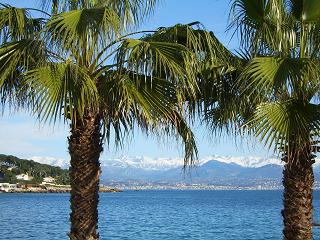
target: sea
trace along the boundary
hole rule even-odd
[[[169,190],[162,191],[158,190],[150,191],[126,191],[118,193],[101,193],[99,208],[99,232],[102,240],[215,240],[282,240],[282,219],[281,215],[282,203],[282,191],[216,191],[194,190],[189,191]],[[0,193],[0,240],[56,240],[67,239],[67,233],[69,229],[69,194],[64,194]],[[314,191],[314,202],[315,222],[320,222],[320,191]],[[320,228],[314,227],[314,239],[320,239]]]

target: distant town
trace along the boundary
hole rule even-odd
[[[245,185],[236,186],[238,185],[225,185],[211,184],[213,185],[207,184],[197,184],[175,183],[157,183],[155,182],[151,183],[146,182],[142,183],[140,181],[120,182],[116,182],[108,183],[107,186],[125,190],[282,190],[283,188],[281,181],[270,181],[265,182],[264,184],[258,184],[243,186]],[[314,182],[314,189],[320,189],[320,182]]]

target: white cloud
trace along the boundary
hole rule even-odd
[[[37,124],[35,120],[28,116],[24,115],[20,116],[17,114],[19,116],[4,116],[0,118],[0,126],[1,130],[0,139],[0,153],[15,155],[21,157],[29,157],[34,155],[38,156],[47,155],[54,155],[59,152],[59,157],[67,157],[67,151],[66,142],[67,132],[63,125],[58,125],[54,128],[53,126],[41,126]],[[61,150],[65,148],[65,153]]]

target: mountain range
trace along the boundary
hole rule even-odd
[[[152,159],[144,157],[129,158],[125,157],[106,161],[102,166],[102,181],[109,184],[113,182],[127,182],[145,184],[149,183],[158,184],[189,184],[210,185],[233,186],[241,186],[274,185],[281,186],[283,165],[281,161],[277,159],[268,159],[249,157],[225,157],[213,156],[200,159],[198,165],[184,171],[181,165],[182,160],[172,159]],[[320,164],[317,162],[314,166],[316,179],[320,179]]]
[[[129,185],[136,185],[159,184],[168,185],[183,184],[231,186],[273,186],[281,186],[283,164],[278,158],[244,157],[237,157],[215,156],[200,158],[195,167],[183,169],[183,159],[177,158],[151,158],[142,156],[134,157],[121,156],[123,157],[113,159],[103,160],[101,166],[102,171],[101,182],[105,184],[114,185],[120,184]],[[51,164],[63,167],[67,167],[67,162],[60,159],[34,157],[34,161],[45,162],[51,161]],[[314,169],[316,180],[320,180],[320,164],[317,160]]]

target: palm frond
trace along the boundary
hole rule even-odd
[[[165,79],[154,77],[139,75],[126,71],[121,74],[118,72],[109,72],[100,83],[101,106],[108,142],[110,139],[110,135],[112,126],[115,134],[115,139],[117,144],[121,144],[123,137],[136,125],[146,133],[152,133],[159,136],[168,135],[178,136],[182,139],[185,146],[185,164],[194,163],[197,155],[197,150],[193,134],[180,113],[178,113],[177,106],[177,100],[174,85]]]
[[[316,0],[306,0],[308,1],[303,1],[303,7],[302,16],[302,20],[308,22],[312,22],[319,21],[320,19],[320,2]]]
[[[210,40],[212,40],[209,32],[205,31],[202,26],[198,21],[194,23],[186,24],[177,24],[171,27],[161,27],[154,33],[147,35],[142,38],[147,41],[177,43],[182,45],[195,52],[198,52],[208,50],[208,48],[206,49],[211,43]]]
[[[303,1],[297,0],[289,0],[288,2],[287,0],[287,5],[289,10],[293,16],[296,20],[300,20],[302,16],[303,8]]]
[[[23,40],[2,45],[0,49],[0,84],[13,72],[17,69],[27,69],[31,66],[35,67],[41,64],[45,61],[47,57],[47,53],[43,42],[38,40],[23,39]]]
[[[289,100],[264,103],[260,104],[257,108],[252,118],[245,126],[249,131],[253,130],[255,135],[270,148],[273,144],[276,150],[284,151],[282,150],[287,147],[292,147],[292,143],[299,149],[303,148],[303,144],[308,143],[314,134],[319,134],[320,126],[320,121],[319,114],[320,109],[318,105],[300,101],[295,99],[287,99]]]
[[[272,57],[261,57],[253,58],[241,75],[239,79],[239,84],[245,93],[250,95],[255,94],[258,96],[262,94],[267,95],[271,94],[275,95],[280,93],[288,95],[300,95],[303,99],[310,100],[314,95],[314,91],[319,91],[319,86],[318,82],[320,71],[319,64],[317,60],[302,58],[297,59],[276,57],[270,56]]]
[[[164,42],[175,43],[180,44],[186,47],[197,55],[199,61],[202,62],[208,60],[212,61],[217,60],[225,64],[229,63],[234,62],[235,58],[234,54],[224,47],[222,43],[217,39],[213,32],[206,31],[202,25],[198,22],[187,24],[177,24],[171,27],[162,27],[158,29],[155,33],[148,35],[142,38],[143,40],[157,42]]]
[[[26,102],[24,93],[25,89],[22,84],[23,72],[40,66],[46,62],[47,62],[48,56],[43,42],[38,40],[23,39],[23,40],[2,45],[0,48],[0,95],[2,106],[6,103],[12,104],[15,100],[18,105],[22,104],[23,106]]]
[[[120,50],[117,54],[117,60],[119,69],[127,69],[127,70],[153,77],[154,76],[167,79],[177,86],[178,92],[181,98],[185,98],[184,94],[187,93],[191,96],[195,95],[197,91],[196,79],[197,71],[197,59],[194,53],[184,46],[180,44],[163,42],[155,42],[143,40],[131,39],[126,39],[121,45]]]
[[[105,1],[101,1],[101,4],[110,8],[116,11],[121,18],[121,23],[122,21],[123,26],[128,26],[133,25],[137,26],[142,22],[151,14],[152,14],[159,1],[160,0],[107,0]]]
[[[36,35],[41,29],[45,21],[41,18],[32,18],[30,12],[23,8],[16,8],[9,5],[0,4],[0,34],[1,42],[4,43],[10,41],[16,41]]]
[[[186,168],[187,166],[191,167],[195,165],[197,158],[198,160],[198,152],[194,134],[190,128],[187,123],[178,111],[172,111],[172,114],[175,118],[172,119],[170,123],[171,123],[174,130],[175,130],[174,134],[179,136],[182,140],[184,145],[184,167]]]
[[[129,129],[133,127],[134,119],[139,122],[142,128],[148,129],[148,125],[152,122],[157,122],[159,117],[161,119],[168,118],[167,114],[167,110],[173,107],[176,100],[174,89],[174,86],[169,82],[163,79],[157,78],[156,77],[152,78],[145,76],[137,75],[133,73],[126,72],[128,73],[110,72],[103,78],[106,80],[100,80],[100,85],[101,107],[103,114],[108,121],[117,122],[121,122],[126,125],[125,129]],[[119,137],[115,140],[121,140]]]
[[[254,39],[257,38],[256,34],[258,34],[258,30],[264,27],[264,31],[267,33],[270,32],[269,25],[263,26],[263,24],[265,21],[265,16],[268,14],[269,10],[267,7],[267,1],[265,0],[254,1],[246,0],[235,0],[232,5],[230,13],[231,23],[228,29],[235,28],[235,32],[238,31],[240,35],[241,45],[247,48],[250,48],[250,44],[254,44]]]
[[[74,124],[77,116],[82,117],[86,109],[98,109],[98,101],[97,90],[94,79],[89,76],[86,70],[70,62],[63,63],[51,63],[46,66],[37,68],[29,71],[24,74],[24,83],[28,86],[29,94],[29,98],[31,99],[35,114],[38,114],[39,118],[44,122],[48,121],[54,123],[61,118],[63,113],[65,120],[70,119]]]
[[[215,84],[211,93],[206,93],[202,91],[203,97],[204,121],[208,127],[214,134],[219,136],[222,134],[245,135],[246,133],[242,127],[249,119],[251,119],[256,109],[256,106],[262,102],[260,101],[267,100],[264,98],[258,98],[255,96],[251,96],[241,93],[241,89],[239,89],[236,85],[235,79],[237,79],[237,76],[235,76],[229,80],[225,82],[223,81],[227,79],[222,79],[220,86]]]
[[[148,17],[152,13],[156,6],[159,0],[94,0],[96,1],[88,0],[63,0],[59,1],[55,0],[42,0],[42,5],[44,9],[50,8],[53,14],[57,14],[59,13],[87,8],[87,9],[99,7],[105,7],[111,10],[116,12],[120,17],[122,25],[127,26],[132,24],[136,26]]]
[[[240,45],[257,54],[275,53],[280,53],[285,55],[289,53],[297,40],[297,36],[295,30],[295,26],[290,16],[286,10],[285,1],[275,0],[260,0],[256,1],[246,0],[234,0],[232,6],[230,17],[231,17],[231,22],[228,28],[229,30],[233,28],[235,29],[235,33],[238,32],[240,36]]]
[[[87,48],[89,44],[101,44],[103,39],[104,39],[106,45],[108,44],[108,40],[111,41],[111,40],[119,30],[120,25],[120,21],[119,17],[116,12],[112,10],[105,7],[97,7],[95,8],[83,9],[66,12],[53,16],[48,22],[45,29],[49,32],[49,35],[53,40],[61,42],[68,48],[78,46],[82,48]],[[100,36],[100,39],[94,39],[98,36]],[[87,42],[86,46],[83,45]]]

